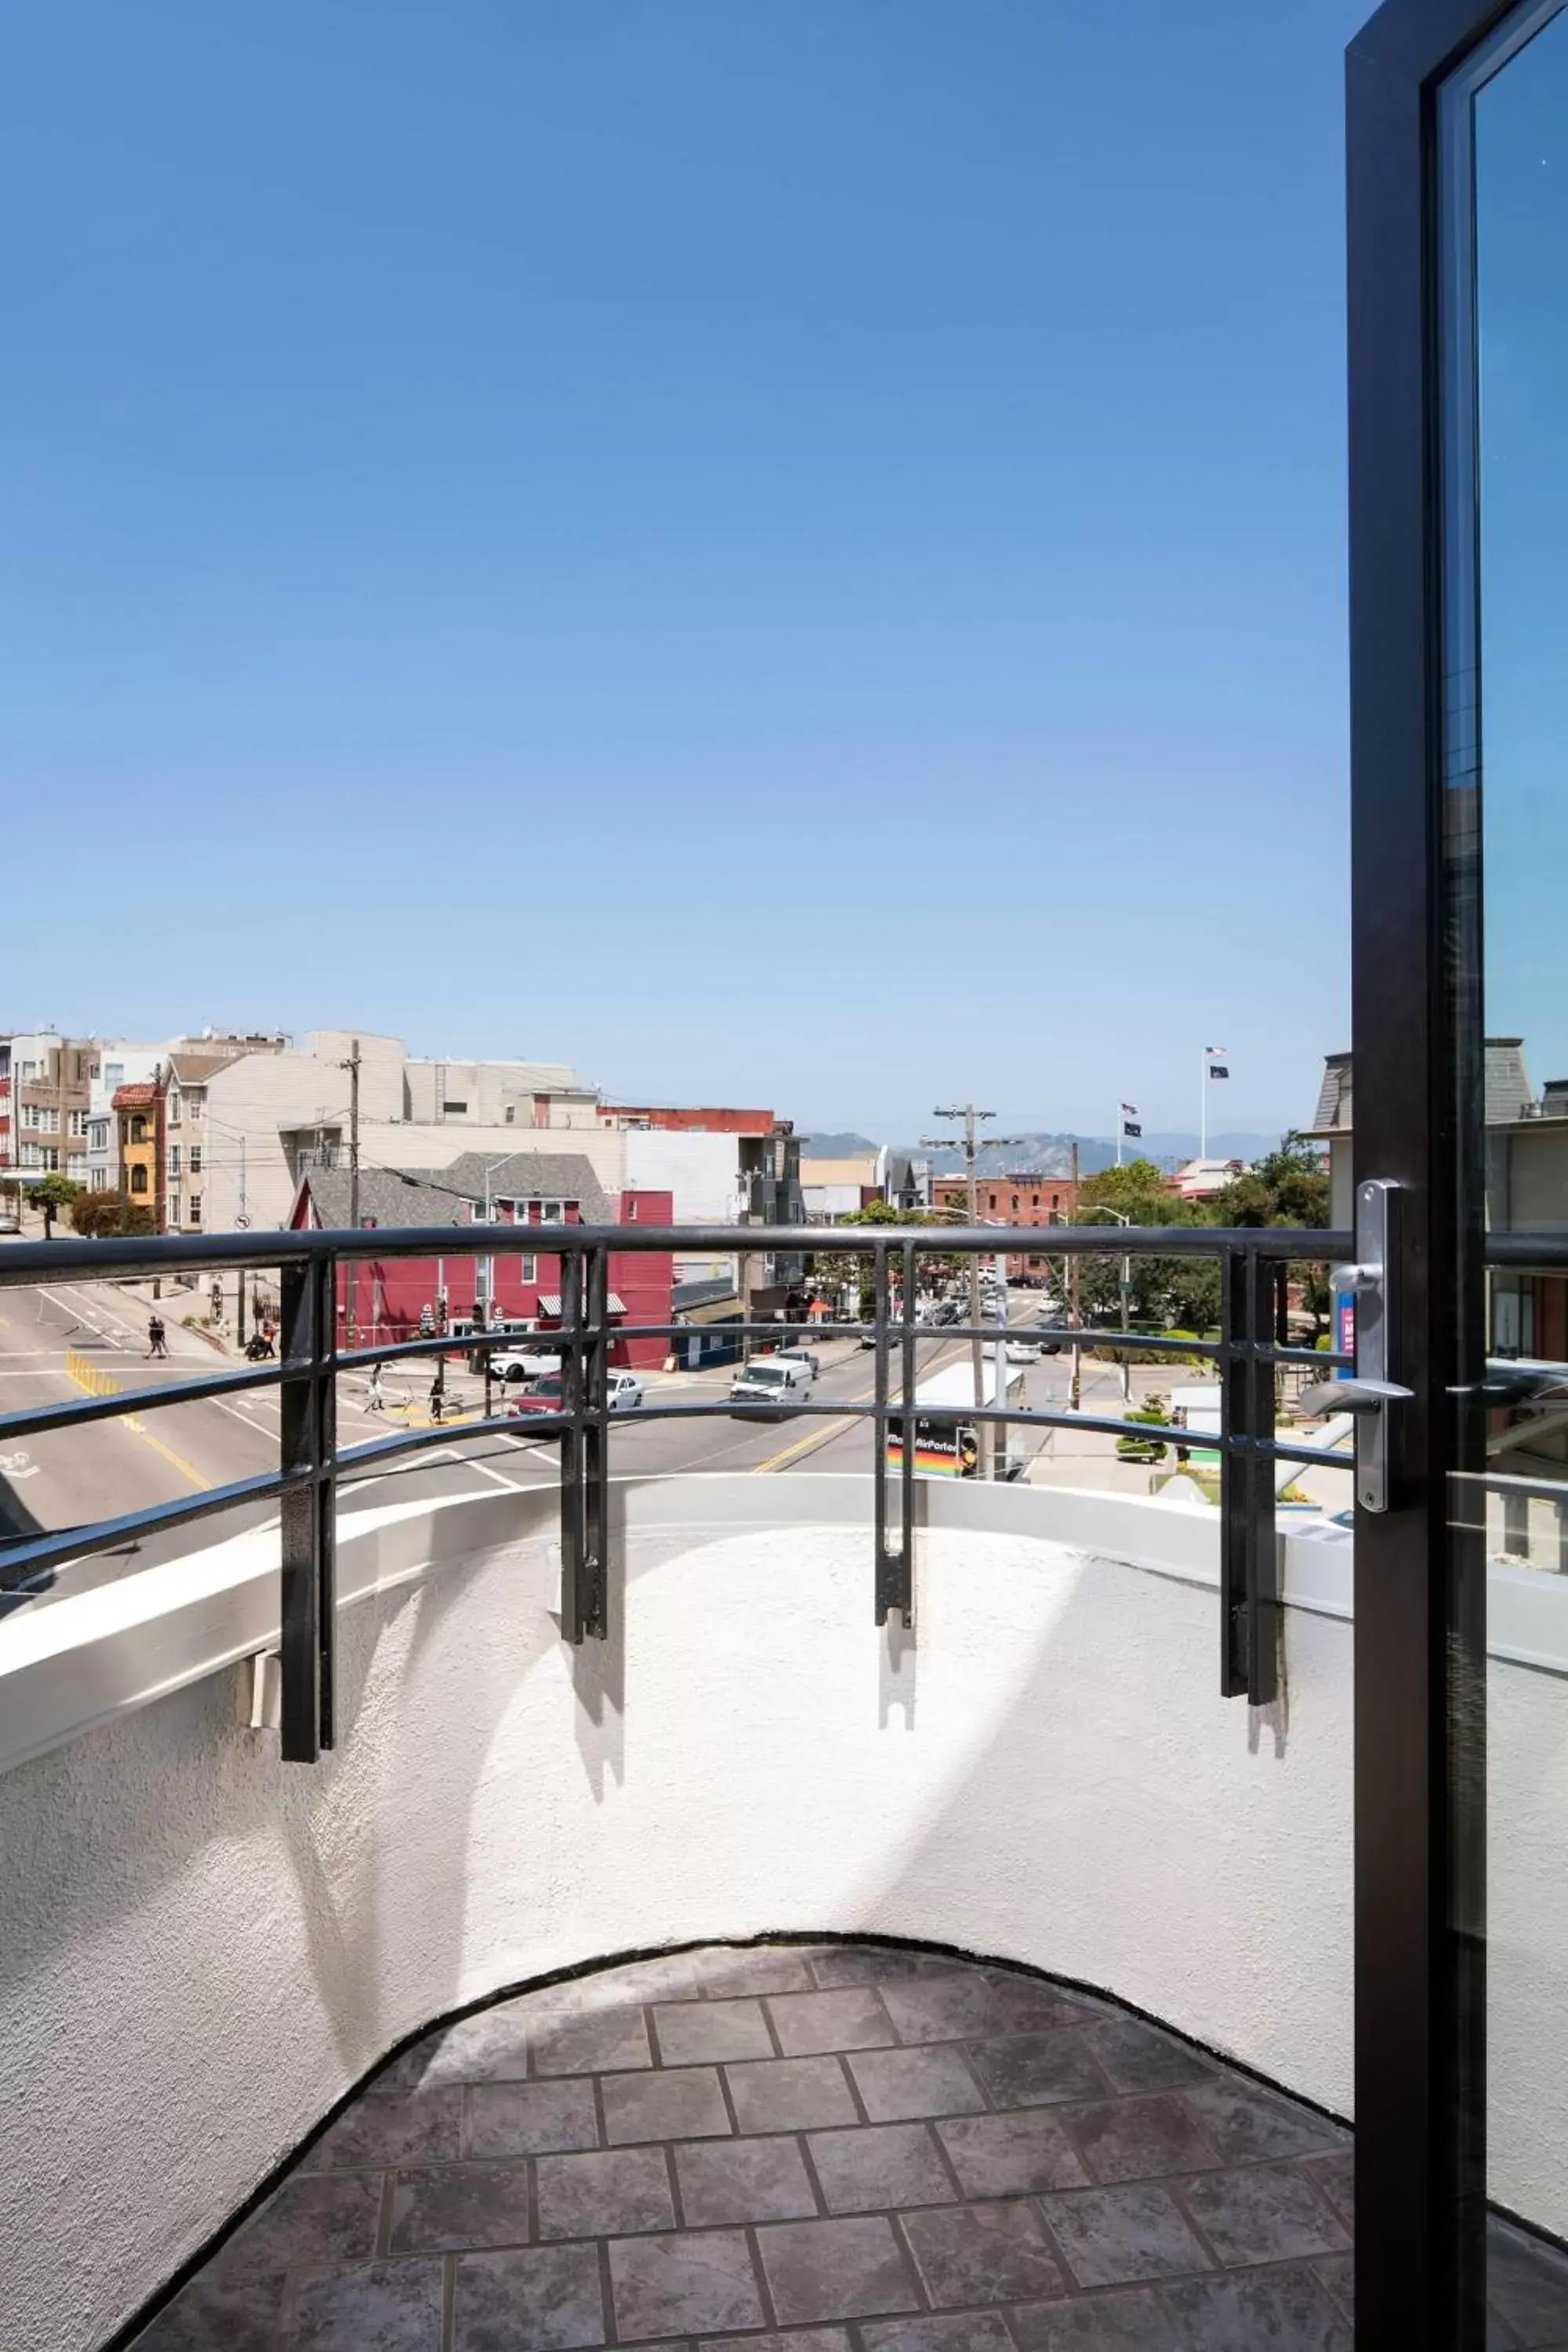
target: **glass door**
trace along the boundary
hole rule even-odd
[[[1355,1139],[1358,1247],[1390,1391],[1362,1441],[1386,1475],[1358,1484],[1356,1578],[1358,2341],[1471,2347],[1568,2347],[1568,9],[1563,1],[1389,0],[1349,53]]]

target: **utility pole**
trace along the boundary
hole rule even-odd
[[[942,1148],[956,1142],[964,1158],[967,1184],[967,1213],[970,1227],[978,1225],[977,1156],[981,1146],[977,1134],[978,1122],[995,1117],[994,1110],[979,1109],[972,1103],[961,1107],[934,1107],[932,1117],[964,1122],[961,1139],[949,1137],[921,1139],[923,1148]],[[971,1344],[975,1408],[984,1407],[984,1342],[978,1328],[981,1321],[981,1294],[979,1261],[975,1254],[968,1253],[969,1319],[973,1334]],[[995,1477],[998,1454],[993,1441],[993,1424],[978,1424],[983,1476]],[[1022,1145],[1022,1138],[996,1137],[989,1139],[988,1149]],[[1006,1316],[1005,1291],[1004,1286],[1002,1312],[1005,1331]]]
[[[360,1226],[360,1081],[361,1054],[360,1042],[356,1035],[352,1041],[350,1056],[340,1066],[347,1070],[350,1079],[350,1224],[356,1234]],[[357,1346],[357,1259],[350,1258],[347,1270],[347,1338],[350,1349]]]

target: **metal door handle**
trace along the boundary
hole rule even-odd
[[[1390,1508],[1390,1413],[1396,1405],[1412,1398],[1413,1391],[1398,1380],[1398,1185],[1374,1179],[1356,1185],[1356,1263],[1333,1268],[1332,1280],[1337,1290],[1352,1292],[1355,1298],[1355,1375],[1315,1385],[1300,1401],[1308,1417],[1321,1417],[1340,1410],[1355,1415],[1355,1486],[1359,1507],[1379,1514]]]
[[[1304,1418],[1324,1418],[1339,1412],[1359,1413],[1380,1411],[1388,1402],[1408,1399],[1415,1393],[1408,1388],[1395,1382],[1354,1377],[1321,1382],[1302,1392],[1298,1406]]]

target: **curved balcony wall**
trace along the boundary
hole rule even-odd
[[[316,1771],[282,1768],[273,1734],[249,1728],[250,1666],[276,1629],[275,1534],[260,1530],[0,1628],[0,1680],[12,1768],[0,1778],[7,1917],[0,1957],[0,2061],[9,2128],[0,2273],[6,2341],[58,2352],[98,2346],[170,2276],[390,2046],[454,2008],[552,1969],[668,1943],[784,1930],[918,1937],[1028,1963],[1108,1990],[1342,2116],[1351,2105],[1351,1657],[1346,1541],[1287,1543],[1287,1696],[1264,1714],[1219,1698],[1214,1521],[1121,1497],[936,1485],[922,1493],[916,1641],[874,1628],[866,1481],[688,1475],[616,1487],[628,1571],[615,1595],[616,1638],[574,1653],[557,1639],[553,1496],[501,1492],[355,1513],[342,1519],[339,1748]],[[1500,2023],[1499,2066],[1531,2059],[1519,2135],[1520,2206],[1561,2227],[1568,2189],[1524,2124],[1540,2106],[1541,2029],[1530,2016]],[[1528,1671],[1509,1671],[1500,1769],[1529,1744]]]

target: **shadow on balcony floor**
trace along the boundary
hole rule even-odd
[[[744,2340],[756,2352],[1350,2352],[1352,2155],[1347,2133],[1108,2004],[1005,1969],[857,1944],[704,1949],[619,1967],[496,2004],[430,2034],[384,2069],[135,2344],[141,2352],[564,2352],[574,2347]],[[1497,2248],[1498,2347],[1568,2342],[1545,2327],[1560,2286],[1544,2253],[1510,2233]]]

